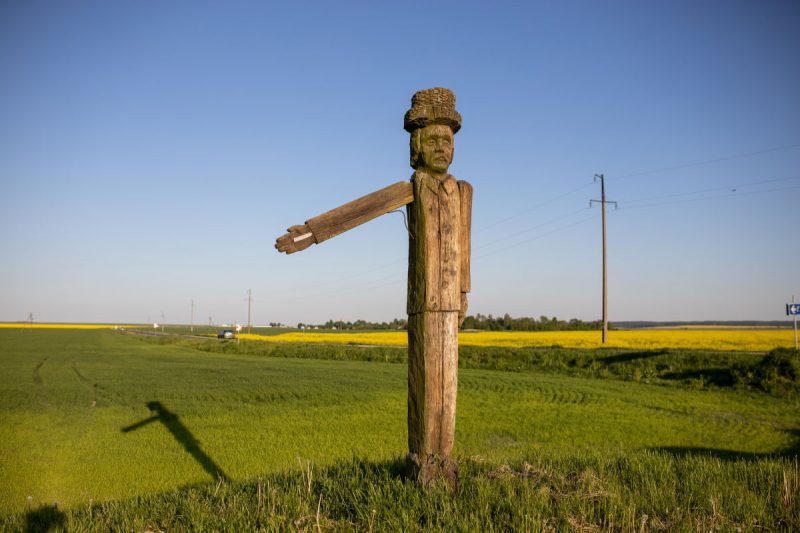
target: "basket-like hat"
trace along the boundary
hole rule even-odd
[[[455,134],[461,127],[462,116],[455,110],[455,95],[450,89],[438,87],[419,91],[413,95],[411,109],[406,112],[404,119],[404,129],[409,132],[433,124],[443,124],[449,126]]]

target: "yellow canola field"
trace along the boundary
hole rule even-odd
[[[570,348],[587,348],[608,347],[638,349],[658,349],[663,348],[682,349],[752,351],[767,351],[777,347],[794,348],[794,335],[791,329],[769,329],[761,328],[751,329],[735,328],[713,329],[669,329],[617,330],[609,331],[609,343],[602,345],[600,331],[524,332],[488,331],[472,332],[460,332],[459,343],[463,346],[540,347],[560,346]],[[315,343],[365,345],[407,346],[407,335],[405,331],[367,332],[328,332],[306,331],[302,332],[289,332],[275,335],[241,334],[242,339],[279,343]],[[51,329],[98,329],[131,328],[136,326],[97,324],[0,323],[0,329],[16,328]]]
[[[461,346],[540,347],[559,346],[573,348],[586,348],[609,347],[639,349],[657,349],[661,348],[684,349],[698,349],[748,351],[766,351],[779,347],[794,347],[794,335],[791,329],[759,329],[677,330],[673,329],[661,330],[631,330],[609,331],[609,342],[602,346],[600,331],[528,332],[461,332],[458,337]],[[241,334],[240,338],[245,339],[279,343],[322,343],[337,344],[405,346],[407,342],[406,331],[333,333],[316,332],[292,332],[269,336],[253,334]]]
[[[339,333],[308,331],[306,332],[291,332],[274,335],[247,334],[243,333],[238,335],[240,339],[282,343],[311,343],[334,344],[365,345],[407,346],[407,333],[403,331],[373,332]]]

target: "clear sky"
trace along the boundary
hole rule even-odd
[[[800,2],[780,1],[285,2],[49,2],[5,0],[0,11],[0,320],[73,321],[188,323],[193,299],[195,323],[247,322],[247,289],[253,291],[253,322],[316,323],[330,319],[379,321],[405,316],[407,237],[400,214],[389,214],[302,253],[284,257],[273,249],[274,240],[289,226],[411,175],[403,117],[415,90],[437,86],[453,88],[463,120],[451,173],[474,184],[472,290],[469,313],[596,319],[601,315],[601,227],[594,174],[604,173],[608,198],[620,207],[608,213],[610,320],[783,320],[785,303],[800,292]]]

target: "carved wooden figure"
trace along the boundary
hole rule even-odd
[[[449,89],[434,88],[417,92],[412,99],[412,108],[405,114],[404,127],[410,134],[410,164],[415,171],[410,181],[399,182],[355,200],[288,229],[288,233],[277,239],[276,248],[288,254],[305,249],[406,204],[409,219],[408,322],[408,437],[409,447],[408,464],[410,475],[427,485],[442,476],[451,487],[458,483],[457,464],[450,458],[454,443],[458,357],[458,328],[466,315],[467,305],[466,293],[470,291],[470,246],[472,186],[447,174],[454,152],[453,136],[461,127],[461,117],[455,108],[455,96]]]

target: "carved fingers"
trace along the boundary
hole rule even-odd
[[[293,226],[287,229],[287,233],[280,237],[276,241],[275,248],[280,252],[288,254],[303,250],[316,242],[313,234],[306,224]]]

